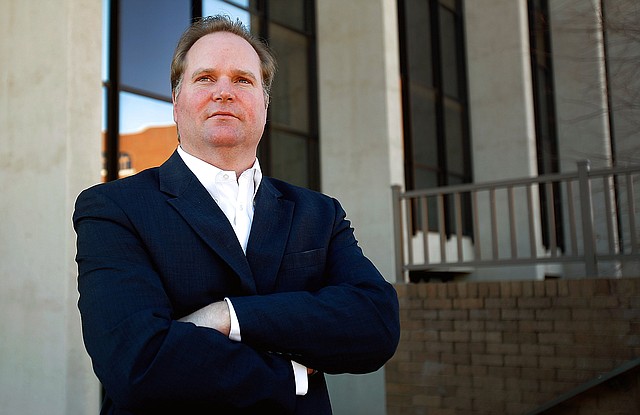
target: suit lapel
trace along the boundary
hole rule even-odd
[[[247,259],[253,274],[258,293],[264,294],[273,292],[275,288],[276,278],[289,236],[293,214],[294,202],[282,198],[282,194],[273,186],[269,179],[264,177],[255,198],[255,212],[247,248]]]
[[[256,285],[246,258],[231,226],[226,217],[206,190],[184,163],[178,153],[174,152],[172,156],[160,167],[159,174],[160,190],[174,197],[168,199],[168,203],[173,206],[191,227],[233,270],[240,278],[243,288],[249,293],[256,293]]]

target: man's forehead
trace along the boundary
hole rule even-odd
[[[187,55],[198,53],[207,54],[215,52],[217,54],[222,52],[240,56],[247,61],[247,59],[254,60],[259,66],[260,60],[259,55],[251,44],[245,39],[233,33],[221,31],[208,34],[202,37],[195,42],[188,51]]]

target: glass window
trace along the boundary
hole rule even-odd
[[[249,5],[249,1],[239,1],[235,2],[237,5],[245,7],[245,9],[240,8],[227,2],[220,0],[204,0],[202,3],[202,12],[203,16],[223,15],[227,15],[235,19],[239,19],[248,29],[254,29],[251,24],[251,13],[246,9]]]
[[[303,31],[307,30],[306,19],[306,9],[308,1],[302,0],[297,1],[283,0],[272,0],[268,2],[268,10],[269,18],[274,21],[298,30]]]
[[[308,82],[309,78],[308,57],[308,39],[302,35],[277,25],[270,25],[270,46],[277,52],[278,72],[273,85],[270,105],[272,106],[271,117],[273,124],[287,127],[305,133],[309,132],[309,87]]]
[[[445,94],[456,98],[460,97],[458,85],[459,79],[459,69],[457,56],[459,52],[457,36],[456,17],[453,12],[444,7],[440,7],[440,46],[442,61],[442,86]]]
[[[120,48],[121,70],[121,86],[125,89],[169,100],[171,96],[169,79],[171,58],[178,38],[191,21],[191,13],[190,2],[186,1],[164,0],[155,0],[151,8],[149,2],[145,0],[127,0],[120,1],[121,13],[121,29]]]
[[[470,150],[464,57],[463,28],[460,0],[398,0],[398,10],[400,34],[401,70],[404,116],[405,154],[405,178],[407,189],[421,189],[467,182],[471,182]],[[429,209],[429,227],[436,230],[437,222],[434,209]],[[444,218],[449,233],[453,230],[451,218]],[[466,201],[464,210],[470,210],[470,205]],[[470,235],[471,229],[467,226],[465,233]]]
[[[549,22],[549,8],[547,0],[530,0],[528,4],[529,8],[529,23],[531,28],[530,41],[535,122],[538,174],[549,174],[559,172],[559,164],[555,108],[551,43],[551,34]],[[552,212],[549,211],[548,205],[550,200],[554,207],[553,217],[555,224],[556,245],[564,250],[564,233],[561,194],[558,183],[553,183],[553,194],[548,194],[547,188],[543,186],[539,187],[543,245],[548,248],[551,244],[551,235],[550,228]]]
[[[280,131],[273,131],[270,138],[271,164],[272,175],[288,182],[301,186],[307,186],[309,181],[308,172],[308,151],[306,138],[296,135]]]
[[[465,166],[465,154],[464,129],[463,112],[460,104],[452,100],[444,99],[445,107],[445,143],[446,147],[447,167],[448,172],[459,176],[464,177],[468,170],[468,166]]]
[[[431,41],[431,16],[428,2],[421,0],[405,0],[404,16],[406,20],[405,31],[405,45],[406,49],[405,58],[408,65],[408,71],[411,75],[410,82],[415,85],[420,85],[424,87],[433,87],[433,77]]]
[[[413,138],[411,150],[414,163],[418,166],[438,166],[438,144],[436,128],[436,103],[435,94],[432,90],[426,91],[419,88],[412,88],[410,92],[411,96],[410,113],[405,115],[411,117],[411,135]]]
[[[121,110],[120,123],[120,133],[123,134],[135,133],[153,127],[174,125],[173,116],[173,108],[170,102],[163,101],[146,97],[141,95],[124,92],[120,93],[120,106]]]

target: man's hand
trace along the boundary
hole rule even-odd
[[[229,309],[226,301],[220,301],[208,305],[180,319],[181,322],[189,322],[202,327],[208,327],[214,329],[227,336],[229,336],[231,323]]]

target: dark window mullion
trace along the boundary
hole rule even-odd
[[[109,35],[110,39],[109,46],[108,80],[106,84],[107,90],[107,113],[105,153],[106,181],[112,181],[119,178],[119,126],[120,58],[120,7],[119,0],[111,0],[109,12]]]

